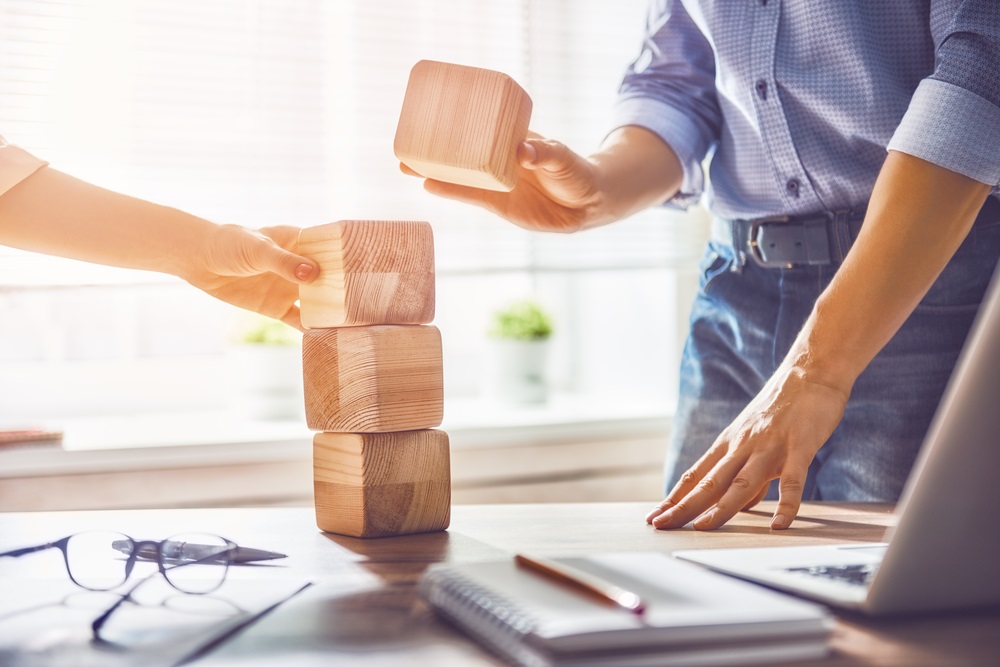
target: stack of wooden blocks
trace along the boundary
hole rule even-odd
[[[302,230],[298,250],[318,263],[321,272],[314,284],[300,287],[301,320],[307,329],[303,337],[303,366],[307,424],[318,432],[314,438],[314,487],[317,524],[321,530],[358,537],[378,537],[447,529],[450,518],[450,463],[448,434],[436,429],[443,417],[442,341],[437,327],[428,325],[434,318],[435,292],[433,237],[427,222],[343,221]]]
[[[433,238],[427,222],[343,221],[301,230],[298,251],[319,263],[320,275],[312,285],[299,287],[302,321],[307,330],[303,338],[303,367],[308,428],[320,431],[314,438],[314,487],[317,523],[320,530],[358,537],[380,537],[447,529],[450,518],[450,459],[448,434],[436,429],[443,417],[442,347],[439,329],[428,324],[434,319],[435,291]],[[394,144],[395,153],[404,164],[422,176],[473,187],[509,192],[517,184],[517,147],[526,137],[532,104],[526,92],[507,75],[490,70],[423,60],[411,72]]]

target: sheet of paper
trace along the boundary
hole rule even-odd
[[[207,595],[191,595],[178,592],[157,575],[137,589],[134,602],[126,602],[114,612],[101,633],[106,642],[94,642],[90,625],[121,595],[81,590],[66,579],[12,579],[0,576],[0,665],[12,667],[112,667],[141,664],[147,667],[165,667],[180,664],[227,639],[234,633],[307,586],[307,582],[285,578],[272,581],[229,579],[216,591]]]
[[[382,582],[353,577],[328,579],[311,587],[208,655],[195,661],[190,667],[271,667],[275,665],[294,665],[298,667],[316,667],[347,664],[368,667],[398,667],[402,665],[503,665],[483,652],[477,646],[437,620],[417,598],[415,589],[407,586],[387,586]]]

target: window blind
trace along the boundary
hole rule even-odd
[[[666,264],[687,253],[682,223],[661,208],[604,229],[572,237],[528,233],[474,208],[433,198],[422,191],[419,180],[400,175],[391,144],[410,67],[420,58],[436,59],[497,69],[512,75],[530,92],[534,103],[532,127],[585,154],[595,149],[609,128],[606,121],[622,72],[639,47],[645,3],[640,0],[612,3],[600,0],[422,0],[382,2],[303,0],[6,0],[0,4],[0,134],[71,173],[107,187],[168,204],[220,222],[311,225],[342,218],[429,219],[436,229],[438,267],[443,271],[574,269]],[[53,272],[25,270],[47,260],[23,256],[17,265],[20,282]],[[75,263],[57,263],[60,274],[71,283],[85,270]]]

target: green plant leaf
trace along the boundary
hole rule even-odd
[[[280,346],[293,346],[301,344],[301,333],[294,328],[278,320],[261,316],[254,320],[251,324],[242,330],[237,337],[237,342],[248,344],[256,344]]]
[[[550,316],[536,301],[525,300],[513,304],[503,310],[496,312],[493,319],[493,326],[490,331],[491,336],[503,339],[526,340],[541,340],[549,338],[553,331],[552,321]]]

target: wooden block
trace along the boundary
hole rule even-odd
[[[435,285],[433,239],[431,227],[427,222],[396,221],[341,221],[300,230],[298,252],[313,259],[319,264],[320,274],[312,284],[299,286],[302,323],[307,329],[378,324],[425,324],[433,321],[435,305]]]
[[[512,78],[500,72],[465,66],[424,60],[417,63],[411,71],[394,142],[394,152],[401,162],[427,178],[491,190],[510,191],[516,185],[518,174],[517,147],[527,136],[532,104],[530,97]]]
[[[378,537],[444,530],[449,526],[451,496],[449,443],[447,434],[438,430],[374,434],[352,434],[318,433],[314,438],[314,486],[317,524],[320,530],[357,537]]]
[[[431,428],[440,425],[443,415],[443,383],[441,338],[438,329],[432,326],[372,326],[306,330],[303,336],[303,373],[307,424],[311,430],[352,433],[407,431]]]

